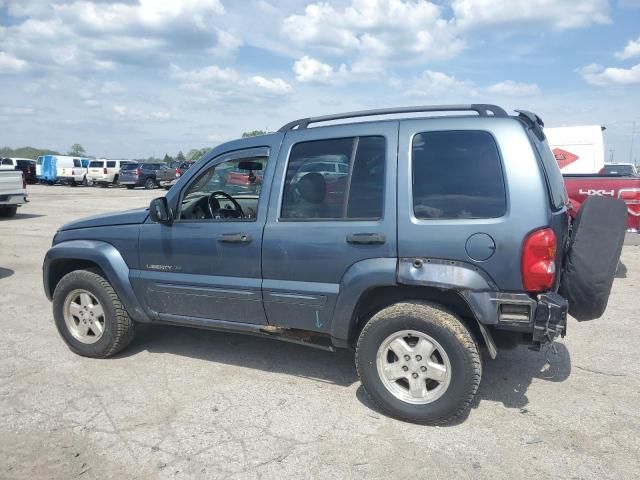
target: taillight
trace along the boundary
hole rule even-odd
[[[529,292],[539,292],[548,290],[553,286],[556,270],[555,263],[557,247],[555,233],[549,228],[544,228],[533,232],[527,236],[523,244],[522,261],[522,281],[525,290]]]
[[[107,168],[105,168],[107,167],[103,168],[103,174],[107,174],[108,172],[107,173]]]
[[[176,168],[175,175],[176,173],[176,177],[180,177],[181,175],[181,170],[178,168]]]
[[[640,216],[640,188],[632,188],[630,189],[623,189],[619,190],[618,197],[626,203],[629,214],[636,216]]]
[[[135,173],[135,175],[140,176],[141,174],[141,170],[140,168],[136,168]]]

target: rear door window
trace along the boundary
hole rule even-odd
[[[495,140],[489,133],[482,131],[468,131],[436,131],[419,133],[414,136],[412,144],[412,184],[414,216],[420,219],[453,219],[496,218],[505,215],[507,207],[506,192],[501,161]]]
[[[81,165],[81,161],[78,159],[73,159],[73,166],[77,168],[79,168],[83,165]]]
[[[297,143],[292,147],[286,174],[281,215],[281,219],[302,220],[361,219],[381,219],[383,210],[386,146],[385,138],[381,136],[367,136],[322,140]]]

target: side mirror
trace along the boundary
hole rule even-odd
[[[173,213],[171,210],[165,197],[159,197],[154,199],[150,203],[149,210],[151,219],[155,222],[167,225],[171,225],[173,222]]]

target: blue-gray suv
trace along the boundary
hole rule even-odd
[[[94,217],[67,224],[57,232],[43,265],[44,285],[59,332],[72,351],[84,356],[102,358],[117,354],[132,340],[137,323],[162,323],[267,336],[326,349],[354,348],[358,374],[368,394],[381,409],[398,418],[428,424],[446,423],[466,412],[480,384],[482,365],[480,346],[493,358],[503,344],[526,343],[535,347],[565,335],[567,311],[581,320],[599,317],[604,311],[621,249],[627,210],[614,199],[589,199],[572,223],[562,176],[546,141],[541,118],[525,110],[511,116],[495,105],[466,105],[407,107],[306,118],[287,124],[275,133],[221,144],[190,168],[164,197],[154,199],[148,208]],[[422,118],[400,116],[422,111]],[[366,117],[385,115],[385,119],[368,121]]]

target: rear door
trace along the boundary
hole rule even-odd
[[[102,176],[103,172],[104,165],[104,161],[95,161],[95,160],[90,162],[89,166],[88,173],[91,178],[97,178],[101,176]]]
[[[285,327],[322,332],[330,332],[332,314],[344,275],[351,268],[357,268],[358,262],[371,258],[396,258],[396,198],[397,122],[373,122],[366,125],[345,125],[287,131],[278,161],[269,207],[269,216],[264,235],[263,254],[263,299],[269,323]]]

